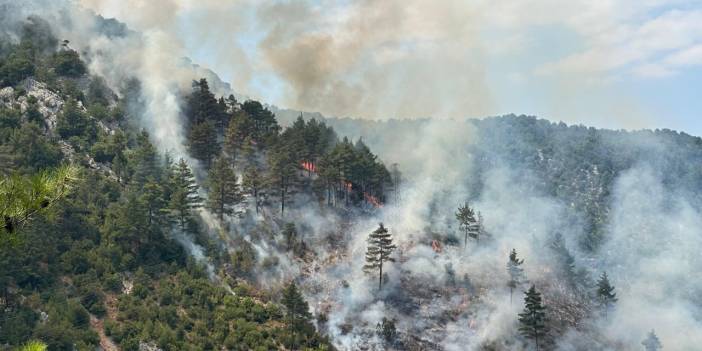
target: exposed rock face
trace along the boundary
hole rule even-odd
[[[150,343],[140,342],[139,345],[139,351],[161,351],[163,350],[158,347],[157,347],[155,343],[149,342]]]
[[[56,93],[48,89],[45,83],[39,82],[33,79],[29,78],[22,83],[22,87],[26,93],[18,97],[15,96],[17,92],[13,87],[6,87],[0,90],[0,105],[6,108],[19,108],[22,113],[26,112],[29,107],[28,97],[33,96],[37,101],[37,109],[44,117],[49,133],[53,134],[56,127],[57,118],[64,104],[64,100]]]
[[[13,109],[17,109],[24,114],[30,106],[29,100],[32,96],[36,101],[36,107],[40,114],[44,117],[45,131],[49,136],[56,136],[56,129],[58,117],[62,110],[65,103],[64,99],[60,95],[55,92],[50,90],[45,83],[37,81],[32,78],[28,78],[22,82],[20,86],[25,91],[20,95],[17,90],[12,87],[7,87],[0,89],[0,107]],[[98,163],[89,154],[79,155],[69,143],[64,140],[59,140],[59,145],[64,156],[72,162],[83,161],[90,167],[101,171],[117,181],[117,178],[109,165]],[[111,127],[101,121],[89,116],[103,132],[114,135],[116,126]],[[80,101],[78,101],[78,107],[87,113],[86,109]]]
[[[60,113],[64,103],[63,99],[57,94],[48,89],[45,83],[38,82],[32,79],[28,79],[24,82],[23,86],[27,93],[26,96],[23,96],[18,99],[21,105],[22,112],[26,111],[29,105],[27,101],[27,96],[32,96],[36,98],[39,112],[44,116],[50,132],[54,131],[56,126],[58,113]]]

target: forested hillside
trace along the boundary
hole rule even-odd
[[[226,219],[255,215],[248,212],[270,212],[281,218],[299,191],[329,207],[379,206],[390,181],[388,172],[363,143],[337,139],[336,133],[322,122],[300,120],[283,131],[273,114],[256,101],[237,102],[233,96],[215,98],[204,79],[196,81],[184,105],[190,162],[159,153],[137,121],[139,81],[130,81],[121,92],[110,91],[101,77],[88,74],[85,63],[67,41],[59,42],[42,19],[30,17],[22,28],[19,44],[3,40],[0,65],[3,88],[0,92],[0,157],[5,186],[10,187],[9,176],[22,178],[69,163],[78,168],[69,193],[20,228],[5,227],[0,238],[0,275],[3,313],[0,322],[0,345],[14,347],[36,338],[48,344],[50,350],[93,349],[99,345],[106,349],[138,350],[150,345],[166,350],[201,349],[274,349],[282,347],[325,349],[331,346],[310,327],[308,311],[293,319],[289,304],[307,306],[295,289],[280,302],[279,290],[263,291],[248,283],[257,255],[244,248],[229,252],[208,235],[209,227],[198,215],[200,207],[208,209],[222,226]],[[185,250],[193,246],[203,250],[212,261],[199,261]],[[2,213],[10,224],[10,200],[3,199]],[[289,247],[298,247],[295,237],[286,237]]]

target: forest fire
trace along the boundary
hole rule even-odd
[[[366,201],[372,205],[377,208],[379,208],[383,207],[383,205],[379,200],[378,198],[366,192],[363,193],[363,194]]]
[[[375,208],[379,208],[383,207],[382,202],[376,197],[367,192],[363,192],[363,197],[366,202],[370,204]],[[310,161],[301,161],[300,165],[302,169],[311,173],[317,173],[317,169],[315,163]],[[353,183],[344,179],[342,182],[344,190],[350,193],[353,189]]]
[[[301,167],[306,171],[316,173],[317,171],[316,166],[313,162],[309,161],[304,161],[301,163]]]

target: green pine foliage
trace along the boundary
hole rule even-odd
[[[460,206],[455,214],[455,216],[459,223],[459,228],[464,231],[464,247],[467,246],[467,242],[469,237],[477,241],[478,242],[481,235],[481,225],[480,214],[478,213],[467,204],[469,203],[464,203],[466,204]]]
[[[322,349],[329,348],[328,341],[318,336],[314,331],[314,327],[312,324],[312,315],[309,311],[309,306],[294,282],[290,282],[282,292],[281,304],[285,307],[286,330],[285,339],[285,346],[290,350],[295,350],[311,348],[312,349]]]
[[[525,306],[523,312],[519,314],[519,332],[526,338],[534,340],[535,346],[537,351],[543,344],[548,331],[546,325],[546,309],[542,302],[541,294],[536,289],[533,284],[525,294]]]
[[[224,216],[232,216],[235,212],[235,208],[242,200],[242,196],[234,169],[229,164],[225,158],[221,157],[215,160],[213,165],[209,172],[208,179],[208,187],[209,192],[207,202],[207,208],[211,210],[217,216],[220,221],[224,221]]]
[[[363,270],[368,273],[378,271],[378,283],[379,289],[382,289],[383,279],[383,267],[386,262],[394,262],[395,260],[391,255],[396,247],[393,243],[393,239],[387,228],[386,229],[382,223],[380,223],[378,228],[369,234],[368,243]]]
[[[596,295],[597,299],[597,302],[605,315],[614,305],[618,299],[614,290],[615,288],[611,284],[608,277],[606,272],[603,272],[597,282],[597,291]]]
[[[168,207],[171,212],[171,216],[175,224],[178,225],[181,231],[185,231],[187,224],[193,219],[193,210],[202,206],[202,200],[198,192],[199,187],[191,170],[185,160],[181,158],[179,162],[173,167],[171,178],[171,187],[172,191],[170,195],[170,201]]]
[[[312,193],[316,185],[334,181],[337,191],[322,197],[344,199],[348,207],[361,203],[365,193],[383,200],[389,177],[384,165],[362,142],[339,141],[333,129],[318,120],[300,120],[283,131],[272,112],[261,103],[213,96],[205,79],[196,82],[185,104],[187,147],[203,179],[196,180],[193,169],[181,158],[175,164],[168,155],[161,155],[146,132],[137,129],[141,109],[139,80],[127,80],[118,95],[109,89],[103,78],[91,76],[79,54],[65,42],[60,45],[45,21],[28,19],[19,43],[4,43],[0,46],[0,86],[12,86],[16,97],[25,95],[24,84],[32,77],[65,100],[54,128],[47,120],[36,97],[26,97],[28,109],[21,111],[14,106],[0,108],[0,173],[2,177],[2,236],[11,231],[15,239],[0,248],[0,345],[15,348],[36,340],[51,350],[93,350],[100,344],[99,327],[90,321],[101,321],[105,333],[122,350],[137,350],[146,343],[167,350],[227,349],[231,350],[334,349],[327,340],[316,332],[309,309],[299,289],[287,287],[280,304],[246,283],[259,264],[254,247],[242,240],[230,255],[212,242],[196,220],[196,210],[204,205],[220,218],[235,214],[247,196],[258,212],[277,205],[268,198],[279,199],[283,215],[296,193]],[[172,231],[175,226],[202,248],[236,295],[210,279],[211,272],[191,258]],[[305,246],[293,223],[283,228],[284,243],[296,256],[305,254]],[[325,158],[339,172],[331,179],[323,177]],[[301,162],[313,162],[318,168],[302,171]],[[207,199],[200,198],[198,180],[206,187]],[[225,263],[233,267],[225,273]]]

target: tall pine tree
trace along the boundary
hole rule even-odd
[[[214,212],[220,221],[223,221],[225,215],[231,215],[235,212],[235,208],[242,200],[242,196],[234,169],[229,164],[225,158],[219,156],[214,162],[212,167],[209,172],[208,177],[209,196],[207,203],[207,208]]]
[[[264,193],[265,185],[266,187],[265,179],[261,171],[255,166],[249,166],[245,171],[242,181],[242,186],[244,191],[253,198],[256,214],[258,214],[263,201]]]
[[[281,215],[285,215],[285,210],[288,198],[296,185],[298,180],[298,172],[299,166],[292,149],[286,143],[282,142],[277,145],[269,156],[270,176],[270,185],[272,186],[274,193],[277,193],[280,199],[281,207]]]
[[[282,301],[281,301],[286,310],[286,317],[288,326],[289,338],[288,349],[292,350],[299,349],[303,342],[299,340],[301,336],[304,337],[309,326],[312,316],[309,310],[309,306],[302,295],[299,291],[295,283],[291,282],[283,291]]]
[[[370,234],[367,240],[368,244],[366,255],[366,263],[363,268],[365,272],[369,273],[378,270],[379,282],[379,289],[382,289],[383,277],[383,266],[385,262],[394,262],[395,260],[390,256],[396,247],[393,243],[393,237],[381,222],[378,228]]]
[[[512,249],[510,253],[509,258],[507,265],[507,271],[510,277],[508,283],[510,290],[510,303],[512,303],[513,290],[523,283],[525,279],[524,275],[524,271],[521,266],[524,262],[524,260],[518,258],[517,254],[516,249]]]
[[[456,218],[459,222],[459,226],[464,232],[464,247],[468,246],[467,245],[467,241],[469,237],[479,241],[480,234],[481,230],[480,215],[475,212],[466,202],[465,204],[460,206],[455,214]]]
[[[607,312],[613,307],[617,300],[616,293],[614,293],[614,288],[611,284],[609,280],[606,272],[603,272],[599,279],[597,283],[597,297],[598,303],[605,317],[607,316]]]
[[[534,340],[536,349],[538,351],[540,346],[540,339],[542,342],[547,333],[545,308],[542,302],[541,294],[537,292],[533,284],[525,294],[525,307],[522,313],[519,314],[519,331],[526,338]]]
[[[651,330],[648,334],[646,338],[642,341],[642,345],[644,345],[646,351],[657,351],[662,349],[662,345],[654,330]]]
[[[188,222],[192,215],[192,210],[201,207],[201,199],[198,193],[198,186],[190,168],[183,158],[179,162],[172,171],[170,203],[168,207],[175,222],[179,225],[180,229],[184,231]]]
[[[212,121],[205,121],[191,125],[188,142],[190,154],[195,158],[203,162],[206,168],[210,167],[213,159],[220,151],[220,146],[217,140],[215,125]]]

